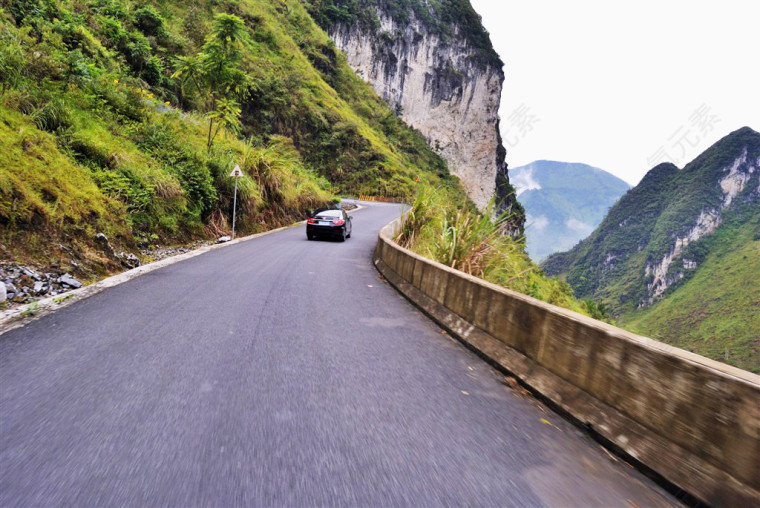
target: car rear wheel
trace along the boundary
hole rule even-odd
[[[313,235],[309,233],[307,233],[307,239],[311,241],[312,240],[314,240],[314,235]]]
[[[340,241],[342,242],[345,242],[347,237],[346,232],[344,229],[340,237]]]

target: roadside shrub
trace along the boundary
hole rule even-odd
[[[143,91],[145,84],[137,80],[131,79],[121,81],[112,75],[104,75],[97,83],[90,88],[94,94],[101,98],[110,109],[122,120],[130,120],[136,122],[140,122],[146,119],[147,115],[147,108]]]
[[[152,208],[152,204],[155,193],[155,189],[141,180],[137,174],[133,169],[126,167],[121,167],[115,170],[108,170],[94,171],[93,176],[96,183],[104,194],[122,201],[127,207],[129,212],[147,212]]]
[[[187,215],[192,225],[197,225],[209,216],[218,203],[218,195],[214,176],[202,154],[182,144],[171,123],[163,118],[156,121],[140,124],[133,133],[132,138],[138,146],[166,165],[167,171],[175,176],[179,182],[184,196],[187,202]]]
[[[2,36],[0,40],[0,91],[3,95],[9,88],[14,88],[20,85],[25,75],[26,63],[26,58],[18,42],[9,37]]]
[[[610,322],[611,318],[609,311],[605,304],[603,302],[597,303],[591,299],[586,299],[581,302],[581,304],[586,311],[587,314],[591,317],[598,320]]]
[[[136,10],[134,14],[134,23],[136,27],[146,35],[159,36],[164,35],[164,21],[160,14],[151,6],[146,6]]]
[[[57,132],[71,127],[73,123],[72,115],[64,99],[60,98],[55,98],[40,108],[33,112],[31,116],[33,121],[37,128],[50,132]]]
[[[175,169],[186,198],[188,202],[188,213],[192,218],[196,219],[199,224],[210,215],[217,203],[218,199],[217,188],[216,190],[214,179],[208,167],[200,161],[191,159],[186,161],[180,167]]]
[[[116,48],[120,50],[126,47],[126,43],[128,38],[126,29],[125,29],[120,20],[112,16],[100,16],[96,19],[100,26],[100,32],[105,39],[107,44],[112,48]]]
[[[128,9],[126,3],[120,0],[91,0],[90,5],[93,11],[103,15],[117,17],[115,18],[125,19],[128,14]]]
[[[482,214],[475,213],[465,209],[455,210],[447,210],[444,215],[439,241],[434,246],[433,253],[438,261],[451,267],[476,276],[482,276],[488,264],[490,251],[495,248],[500,234],[497,223],[492,222],[491,217],[492,206],[486,213]]]
[[[410,248],[414,245],[418,235],[430,222],[433,218],[433,211],[431,204],[435,192],[425,187],[420,187],[411,208],[401,226],[400,231],[396,238],[397,243],[406,248]]]

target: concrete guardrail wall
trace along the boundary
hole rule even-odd
[[[718,506],[760,506],[760,376],[728,366],[503,288],[431,261],[397,245],[393,240],[401,219],[382,228],[375,253],[375,265],[388,281],[436,321],[602,437],[673,484],[701,501]]]

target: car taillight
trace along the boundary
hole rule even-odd
[[[334,221],[333,219],[333,224],[336,225],[340,225],[344,224],[344,220],[342,219],[335,219]]]
[[[308,224],[314,224],[316,223],[316,219],[312,218],[308,218],[307,221]]]

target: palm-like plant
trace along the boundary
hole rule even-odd
[[[216,107],[206,115],[209,119],[209,125],[207,145],[207,150],[210,150],[212,144],[217,135],[223,127],[235,134],[240,131],[240,118],[241,109],[237,102],[233,99],[229,98],[220,98],[217,102]],[[216,130],[213,129],[214,123],[216,123]]]
[[[206,91],[205,82],[205,71],[203,67],[201,59],[199,55],[183,56],[178,57],[175,66],[175,72],[170,76],[174,79],[179,79],[182,95],[185,96],[185,87],[188,82],[192,84],[196,92],[202,95]]]
[[[212,143],[223,126],[235,134],[239,130],[241,109],[237,101],[245,92],[248,86],[248,79],[246,74],[240,67],[244,47],[248,40],[248,33],[244,21],[233,14],[217,14],[214,19],[214,25],[201,52],[197,55],[178,58],[175,72],[172,77],[179,78],[182,88],[190,81],[201,96],[209,121],[207,144],[207,151],[211,150]]]

